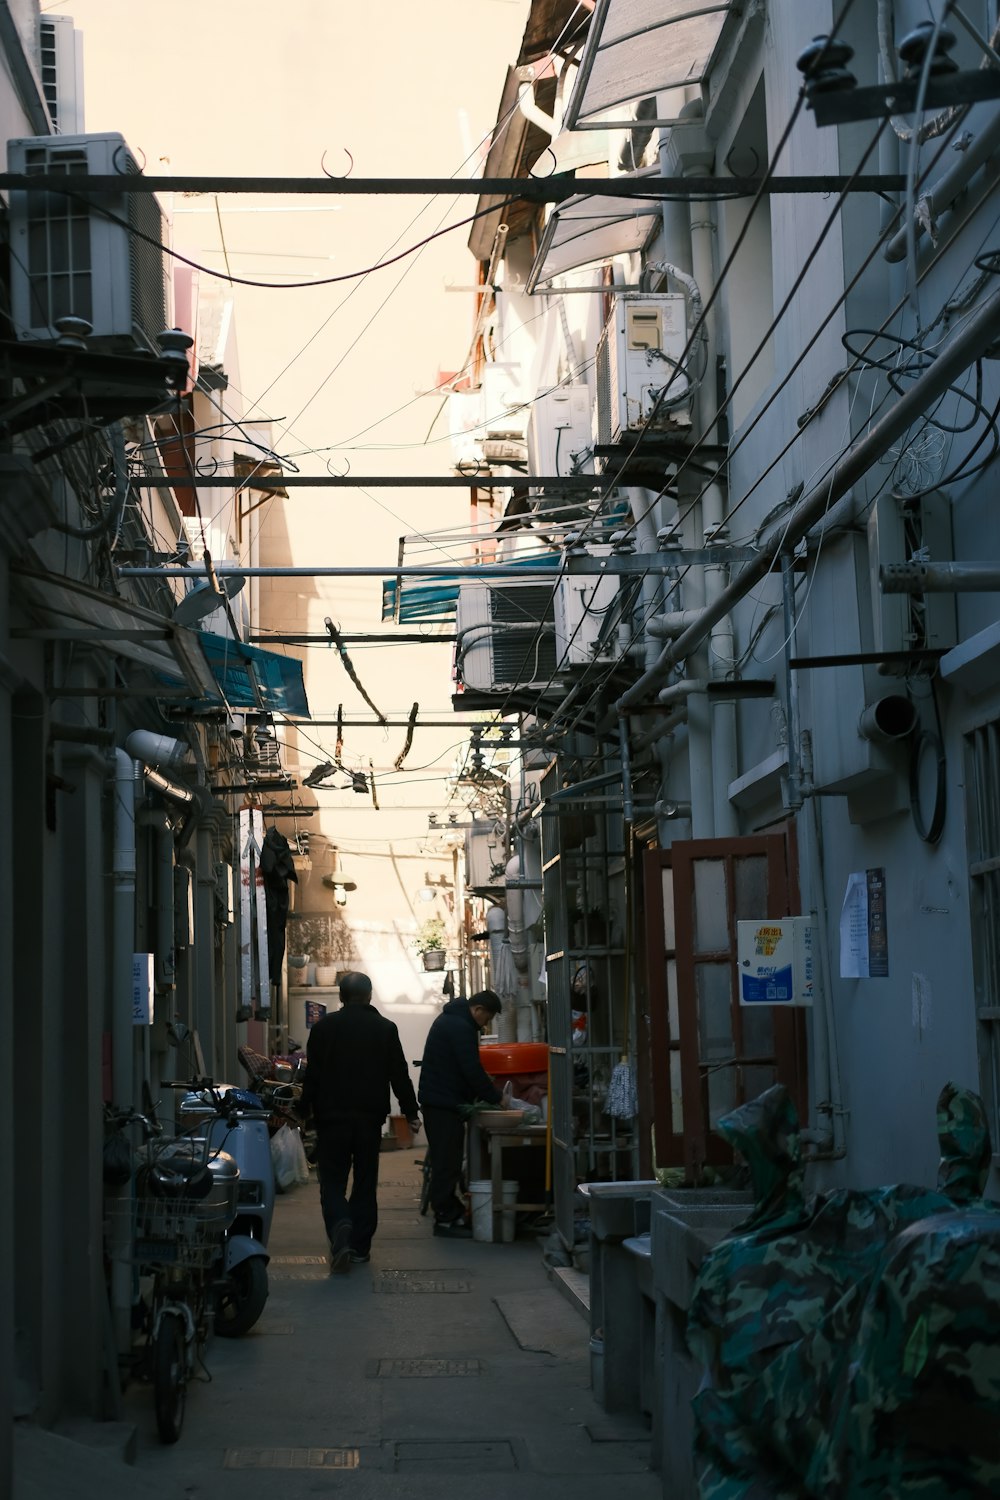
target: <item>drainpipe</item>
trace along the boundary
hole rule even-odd
[[[134,1032],[132,1017],[132,958],[135,940],[135,878],[136,874],[135,811],[142,767],[122,750],[116,747],[110,757],[113,768],[112,928],[111,981],[112,1099],[119,1108],[135,1107]],[[112,1252],[111,1301],[116,1347],[120,1355],[128,1352],[131,1342],[131,1268],[127,1258],[130,1235],[128,1208],[132,1192],[128,1186],[115,1195],[118,1209],[112,1224]]]
[[[818,1128],[803,1133],[803,1139],[816,1147],[809,1160],[837,1160],[846,1156],[844,1129],[846,1113],[843,1106],[830,955],[830,935],[824,868],[821,798],[813,794],[811,734],[804,730],[801,737],[801,791],[810,803],[811,817],[799,820],[800,832],[804,835],[803,870],[810,882],[806,897],[816,929],[819,976],[818,1004],[814,1005],[812,1018],[815,1102],[814,1111],[821,1123]]]
[[[534,93],[534,84],[547,74],[551,76],[554,70],[553,61],[551,60],[538,72],[533,65],[520,66],[515,70],[518,81],[518,107],[523,117],[538,127],[551,139],[560,133],[562,126],[563,103],[561,89],[557,87],[554,114],[549,116],[537,105]]]

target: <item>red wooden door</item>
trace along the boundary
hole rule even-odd
[[[741,919],[775,918],[789,914],[797,902],[793,848],[783,834],[759,834],[744,838],[675,842],[669,851],[649,851],[646,868],[651,1044],[653,1055],[653,1109],[658,1165],[683,1165],[690,1180],[699,1181],[704,1164],[720,1165],[732,1160],[729,1148],[711,1129],[718,1117],[778,1081],[785,1082],[804,1117],[807,1099],[803,1013],[774,1007],[743,1008],[738,1004],[736,922]]]

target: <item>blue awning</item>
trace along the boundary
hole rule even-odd
[[[198,632],[199,642],[220,689],[215,700],[232,708],[257,709],[302,718],[311,717],[305,692],[301,663],[298,659],[249,645],[230,637]]]
[[[439,577],[426,583],[406,578],[383,580],[381,620],[399,623],[416,622],[430,622],[449,623],[455,620],[460,584],[476,577],[475,564],[456,570],[455,582]],[[520,569],[530,568],[551,569],[558,561],[550,551],[530,555],[519,555],[511,561]],[[402,586],[397,615],[397,590]]]
[[[392,579],[383,581],[381,617],[383,621],[414,622],[452,622],[455,618],[459,588],[458,584],[432,582],[424,583]],[[402,586],[397,616],[397,590],[401,582]]]

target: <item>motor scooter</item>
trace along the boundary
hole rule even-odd
[[[192,1135],[205,1139],[210,1150],[228,1152],[239,1168],[237,1214],[225,1233],[224,1276],[217,1303],[214,1324],[217,1335],[236,1338],[250,1330],[261,1316],[269,1294],[267,1244],[274,1212],[275,1186],[268,1128],[269,1111],[260,1098],[250,1091],[224,1085],[204,1086],[190,1088],[180,1104],[180,1117],[193,1127]]]

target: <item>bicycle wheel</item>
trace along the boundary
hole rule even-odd
[[[161,1316],[153,1347],[153,1375],[155,1408],[158,1433],[162,1442],[172,1444],[178,1440],[182,1428],[185,1408],[187,1376],[185,1342],[182,1319],[178,1314],[167,1312]]]

